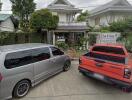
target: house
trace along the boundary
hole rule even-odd
[[[14,32],[15,30],[15,24],[13,16],[10,14],[0,14],[0,32],[6,31],[9,32]]]
[[[125,19],[129,17],[132,17],[132,5],[126,0],[112,0],[112,1],[108,3],[96,8],[91,11],[90,12],[91,15],[90,15],[88,19],[89,19],[88,22],[89,20],[89,25],[93,27],[108,26],[109,26],[110,23],[115,22],[119,20],[121,20]]]
[[[54,40],[52,41],[53,43],[54,44],[59,41],[63,41],[67,43],[67,44],[71,44],[76,42],[80,36],[85,36],[83,35],[87,34],[88,26],[87,28],[87,23],[85,22],[76,22],[75,19],[76,14],[80,13],[82,10],[78,8],[77,8],[72,4],[68,1],[66,0],[55,0],[50,4],[48,5],[47,9],[48,9],[54,14],[58,15],[59,17],[59,23],[57,29],[53,31],[53,36],[51,40]]]

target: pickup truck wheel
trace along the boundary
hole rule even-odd
[[[71,66],[71,61],[66,61],[64,65],[63,70],[64,72],[69,70]]]
[[[26,96],[29,91],[30,87],[30,85],[29,81],[25,80],[21,80],[23,81],[18,82],[14,89],[13,94],[14,97],[16,98],[20,98]]]

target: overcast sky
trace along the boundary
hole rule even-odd
[[[112,0],[68,0],[77,7],[81,8],[82,9],[86,9],[90,10],[98,6],[106,3]],[[45,8],[47,5],[54,1],[55,0],[35,0],[35,1],[37,4],[37,9]],[[11,4],[9,0],[1,0],[3,4],[2,7],[2,8],[3,11],[1,12],[6,13],[10,13],[11,8]],[[132,0],[128,0],[129,1],[132,5]]]

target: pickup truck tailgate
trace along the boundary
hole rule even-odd
[[[84,68],[91,71],[101,74],[111,77],[115,78],[122,79],[124,74],[124,64],[120,63],[117,63],[110,61],[107,60],[110,59],[110,56],[106,56],[105,58],[105,55],[99,55],[99,57],[97,58],[91,57],[90,54],[88,54],[83,56],[82,56],[81,60],[82,60],[81,66],[83,66],[83,68]],[[124,59],[122,58],[114,57],[115,60],[120,60],[120,61]],[[101,58],[103,59],[100,59]]]

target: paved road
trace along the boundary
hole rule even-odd
[[[77,69],[78,65],[78,63],[74,61],[73,63],[72,61],[72,67],[70,71],[61,73],[43,82],[37,86],[33,88],[27,96],[20,100],[132,100],[132,92],[131,94],[125,93],[120,90],[102,82],[92,79],[85,77],[79,73]]]

